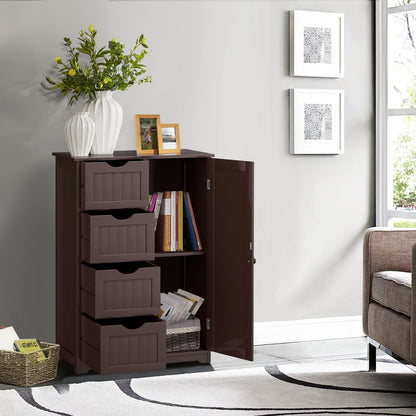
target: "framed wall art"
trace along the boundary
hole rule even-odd
[[[158,153],[158,142],[161,137],[160,119],[160,115],[141,115],[137,114],[134,116],[135,120],[136,144],[136,149],[137,155],[152,155]]]
[[[344,91],[340,90],[314,89],[290,89],[290,154],[340,154],[344,153]]]
[[[159,154],[180,154],[180,143],[179,128],[179,124],[161,124],[161,135],[159,138],[158,146]]]
[[[344,15],[340,13],[316,12],[308,11],[294,10],[290,12],[290,75],[297,76],[324,77],[333,77],[335,78],[344,76]]]

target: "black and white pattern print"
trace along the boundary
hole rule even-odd
[[[0,416],[11,416],[119,416],[229,416],[256,416],[325,415],[410,416],[416,414],[416,397],[415,372],[389,357],[381,360],[378,356],[377,372],[367,372],[367,358],[281,365],[272,364],[266,367],[250,367],[239,369],[154,377],[149,377],[26,388],[0,391]]]
[[[331,28],[319,27],[304,27],[304,63],[321,64],[332,64],[332,33]]]
[[[333,121],[332,117],[333,109],[333,104],[316,104],[304,103],[304,140],[333,140]]]

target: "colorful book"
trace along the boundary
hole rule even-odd
[[[148,211],[150,212],[154,212],[155,205],[157,198],[157,193],[154,193],[152,196],[149,207]]]
[[[178,191],[177,193],[176,191],[175,206],[175,247],[175,251],[179,251],[179,213],[178,209],[179,201],[179,193],[181,191]]]
[[[178,217],[177,225],[178,245],[177,251],[183,251],[183,191],[179,191],[178,194],[178,207],[177,212],[178,214],[177,219]]]
[[[158,223],[155,237],[156,249],[160,251],[171,251],[171,192],[163,192],[163,196],[160,211]]]
[[[189,192],[184,192],[184,230],[186,237],[188,247],[192,250],[202,250],[202,248],[194,214],[190,198]]]
[[[192,250],[198,250],[198,246],[190,212],[188,199],[187,196],[187,192],[184,195],[184,224],[183,228],[184,232],[184,241],[187,249]]]
[[[148,197],[148,201],[147,205],[145,209],[147,211],[149,211],[151,201],[152,197],[152,194],[149,194]]]
[[[197,227],[193,209],[190,197],[189,192],[186,192],[186,197],[188,201],[189,206],[189,210],[191,215],[192,224],[194,229],[196,239],[198,248],[198,250],[202,250],[202,246],[199,235],[198,229]]]
[[[176,209],[176,203],[177,195],[176,191],[171,191],[171,230],[170,234],[171,238],[171,251],[176,251],[176,216],[177,218]]]
[[[14,341],[14,345],[15,349],[19,352],[26,353],[31,353],[37,351],[38,351],[38,361],[46,360],[46,356],[44,352],[41,348],[42,348],[40,342],[36,339],[20,339]]]

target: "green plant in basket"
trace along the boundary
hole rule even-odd
[[[78,46],[74,46],[70,38],[64,37],[64,49],[66,53],[66,58],[56,57],[57,72],[54,79],[47,75],[46,79],[52,90],[59,90],[62,96],[70,96],[68,105],[71,105],[80,98],[96,99],[96,91],[112,91],[119,90],[123,91],[135,84],[151,82],[151,76],[145,76],[146,66],[142,62],[146,55],[148,47],[143,34],[137,39],[134,46],[129,52],[125,52],[125,46],[114,39],[109,41],[107,45],[98,49],[95,40],[97,31],[90,25],[86,31],[81,30],[78,39]]]

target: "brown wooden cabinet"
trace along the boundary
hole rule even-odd
[[[135,151],[119,151],[110,156],[91,156],[87,158],[73,158],[67,153],[54,153],[56,160],[56,340],[61,346],[62,357],[72,365],[76,373],[82,373],[92,369],[100,373],[121,373],[164,368],[167,363],[190,361],[210,362],[210,350],[251,360],[253,352],[253,162],[215,159],[212,154],[183,149],[180,155],[137,156]],[[203,251],[155,252],[154,239],[153,215],[143,211],[150,192],[184,190],[190,193]],[[180,287],[204,297],[205,301],[197,315],[201,322],[201,348],[197,350],[166,353],[166,324],[153,316],[159,308],[160,292],[176,291]]]

